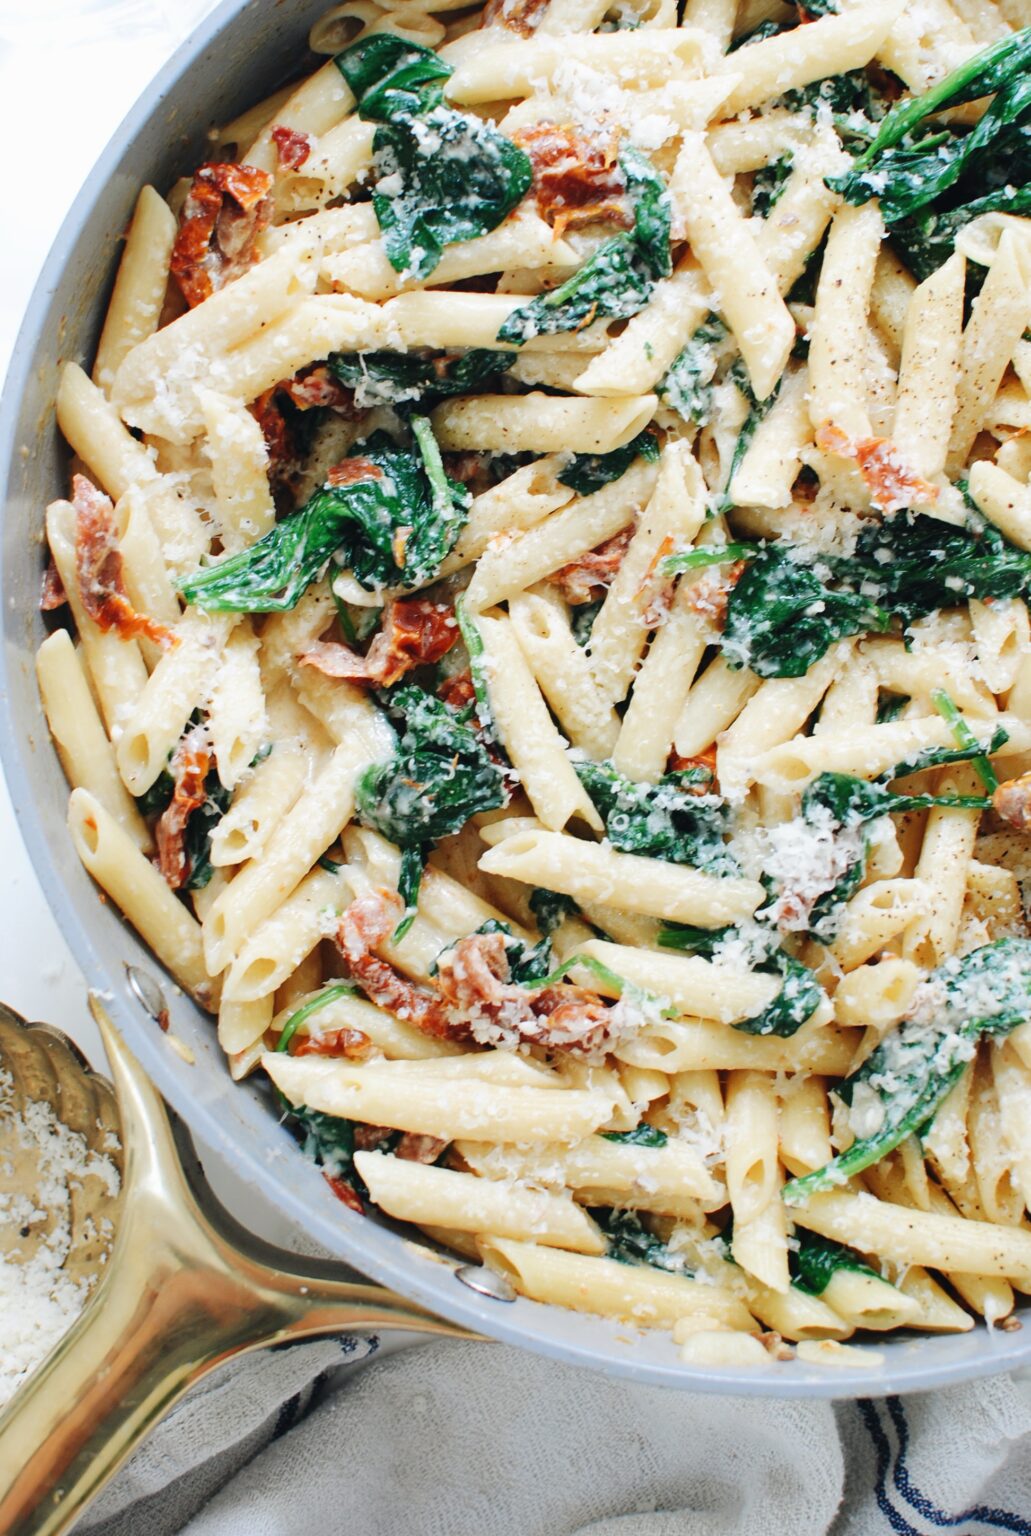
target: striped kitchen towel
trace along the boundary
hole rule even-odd
[[[185,1399],[117,1478],[77,1530],[102,1536],[401,1536],[808,1536],[1031,1536],[1031,1372],[915,1396],[838,1403],[706,1397],[628,1384],[510,1348],[451,1342],[386,1341],[335,1340],[271,1351],[235,1363]]]

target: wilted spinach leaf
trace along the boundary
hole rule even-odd
[[[355,477],[346,484],[325,485],[301,509],[279,523],[253,546],[179,582],[187,602],[210,611],[275,612],[292,608],[331,558],[350,569],[361,585],[370,591],[389,586],[416,587],[432,580],[465,524],[471,499],[465,487],[446,477],[429,421],[415,416],[411,422],[417,453],[366,445],[352,456]]]
[[[560,483],[568,486],[581,496],[589,495],[622,476],[639,456],[648,461],[655,461],[659,455],[658,440],[653,432],[646,429],[626,444],[605,454],[575,454],[571,462],[557,477]]]
[[[628,318],[642,308],[650,296],[652,283],[640,260],[635,243],[628,234],[619,234],[607,241],[565,282],[512,311],[498,332],[498,340],[518,344],[537,336],[580,329],[598,318]]]
[[[752,215],[766,219],[784,191],[793,166],[793,155],[789,152],[756,171],[753,176],[752,201]]]
[[[219,780],[217,769],[212,768],[205,780],[206,800],[190,816],[183,838],[183,845],[188,871],[182,888],[186,890],[202,889],[210,883],[214,872],[211,860],[211,834],[227,811],[233,795]]]
[[[995,770],[978,739],[947,692],[939,688],[931,691],[931,700],[938,712],[950,727],[954,738],[962,749],[969,751],[971,764],[991,796],[999,787],[999,780]],[[1008,734],[1003,730],[1003,735],[1008,741]]]
[[[957,235],[970,222],[983,214],[999,212],[1020,216],[1031,214],[1031,186],[1009,184],[992,192],[972,199],[963,205],[947,210],[924,208],[890,226],[891,239],[907,265],[919,281],[923,281],[941,266],[954,251]]]
[[[392,33],[369,33],[335,57],[334,61],[362,109],[362,115],[375,120],[387,120],[394,114],[422,113],[442,101],[442,82],[451,76],[452,69],[436,52]]]
[[[683,953],[696,954],[711,959],[717,946],[736,932],[734,925],[726,925],[719,928],[709,929],[677,922],[663,922],[658,931],[658,942],[661,947],[676,950]]]
[[[659,1148],[666,1146],[669,1140],[667,1133],[642,1121],[641,1123],[632,1130],[623,1132],[600,1132],[603,1138],[618,1144]]]
[[[599,598],[590,602],[574,606],[571,611],[570,621],[571,631],[576,642],[580,647],[585,647],[589,642],[594,623],[605,599]]]
[[[899,143],[930,115],[993,94],[1021,75],[1031,63],[1031,26],[998,40],[968,59],[929,90],[894,107],[885,117],[873,142],[856,160],[848,176],[857,178],[880,158],[884,152]],[[857,183],[849,179],[849,190]]]
[[[827,236],[826,231],[820,242],[807,257],[802,271],[787,294],[787,303],[811,306],[815,305],[817,289],[821,273],[826,247]]]
[[[423,280],[433,272],[446,245],[475,238],[495,228],[527,193],[532,181],[532,164],[523,150],[482,119],[462,114],[443,104],[442,82],[452,70],[433,50],[383,34],[369,34],[336,57],[336,63],[358,99],[360,117],[379,122],[372,142],[376,179],[372,199],[387,256],[395,270]]]
[[[821,1296],[836,1274],[842,1270],[866,1275],[885,1283],[880,1275],[863,1261],[848,1247],[800,1227],[797,1232],[798,1246],[789,1253],[789,1266],[793,1285],[811,1295]]]
[[[970,598],[995,599],[1023,595],[1031,584],[1031,554],[1009,543],[994,526],[960,527],[923,514],[905,511],[886,518],[869,520],[860,532],[853,557],[835,563],[839,573],[880,606],[908,625],[917,619]]]
[[[728,595],[726,619],[720,645],[731,668],[748,666],[761,677],[803,676],[837,639],[866,630],[885,630],[894,616],[907,626],[919,618],[969,598],[999,598],[1021,595],[1031,589],[1031,554],[1008,543],[994,526],[959,527],[907,510],[890,517],[868,520],[860,531],[851,557],[828,557],[814,564],[804,551],[789,544],[711,546],[666,558],[662,567],[671,574],[701,565],[741,559],[749,564]]]
[[[490,701],[486,653],[483,641],[474,619],[467,611],[463,595],[456,600],[455,615],[469,659],[471,680],[473,685],[478,718],[485,737],[496,744],[497,734]]]
[[[174,792],[174,780],[167,769],[162,769],[155,781],[142,795],[134,797],[137,808],[144,819],[160,815],[167,807]]]
[[[399,943],[411,928],[417,914],[418,897],[424,870],[424,850],[420,844],[402,847],[398,884],[398,894],[404,904],[404,912],[392,935],[392,942]]]
[[[485,349],[471,349],[463,353],[443,352],[371,352],[350,354],[334,353],[328,359],[328,368],[343,384],[356,391],[356,404],[363,407],[384,404],[398,405],[424,401],[428,404],[450,396],[473,392],[493,375],[507,371],[515,361],[514,353]]]
[[[532,181],[531,163],[525,153],[490,124],[440,106],[423,116],[399,117],[378,127],[373,140],[374,161],[378,179],[372,197],[388,260],[397,271],[422,281],[434,271],[446,246],[476,238],[494,229],[525,195]]]
[[[760,42],[790,29],[782,23],[768,20],[760,23],[750,30],[741,34],[732,41],[728,49],[728,53],[733,53],[754,43]]]
[[[643,264],[651,277],[657,279],[667,276],[672,272],[670,201],[663,178],[655,169],[648,158],[628,143],[622,150],[619,163],[626,183],[627,193],[634,216],[633,238]]]
[[[301,1025],[307,1021],[313,1014],[342,997],[355,995],[356,989],[352,982],[340,981],[325,987],[297,1009],[286,1019],[277,1039],[275,1049],[278,1054],[288,1052],[293,1039]]]
[[[684,1274],[686,1267],[684,1261],[644,1226],[640,1217],[635,1211],[610,1208],[593,1208],[588,1212],[602,1229],[608,1240],[608,1257],[627,1264],[646,1264],[665,1271]]]
[[[843,178],[850,201],[866,201],[871,195],[879,195],[882,214],[889,226],[931,203],[939,203],[945,194],[973,171],[983,192],[994,190],[992,172],[997,155],[1013,174],[1008,180],[1011,185],[1022,182],[1020,159],[1025,135],[1023,125],[1031,107],[1031,76],[1012,80],[997,94],[974,129],[962,133],[936,126],[923,138],[911,143],[904,141],[881,152],[867,171],[853,171]]]
[[[808,914],[808,933],[822,943],[831,944],[839,929],[846,902],[857,892],[865,876],[871,841],[866,826],[888,814],[944,806],[983,810],[991,804],[989,798],[977,796],[919,794],[913,795],[898,794],[888,788],[886,782],[868,781],[843,773],[825,772],[816,777],[803,792],[800,809],[801,827],[810,831],[817,845],[834,848],[835,856],[827,859],[827,867],[837,870],[837,877],[813,901]],[[981,749],[976,745],[967,751],[971,756]],[[894,769],[885,778],[895,778]]]
[[[303,1104],[294,1106],[277,1090],[277,1096],[290,1123],[300,1137],[304,1153],[321,1167],[328,1178],[346,1187],[349,1203],[360,1210],[367,1192],[352,1163],[355,1146],[354,1124],[351,1120],[314,1110]],[[337,982],[325,988],[292,1013],[285,1022],[275,1046],[276,1052],[287,1053],[300,1025],[325,1006],[341,997],[355,995],[355,986],[348,982]]]
[[[582,784],[602,816],[609,841],[617,850],[695,866],[715,874],[737,874],[737,866],[723,839],[729,823],[729,809],[720,797],[703,791],[709,777],[704,769],[690,769],[667,774],[655,783],[637,783],[624,777],[609,763],[575,762],[574,766]]]
[[[182,846],[187,873],[180,888],[184,890],[203,889],[209,884],[213,874],[210,852],[211,834],[228,809],[232,799],[232,792],[222,785],[216,768],[212,768],[204,780],[206,800],[191,813],[184,832]],[[175,789],[175,782],[168,770],[162,770],[158,777],[144,794],[136,798],[137,808],[145,818],[160,816],[171,802]]]
[[[768,920],[769,907],[756,913],[756,921],[765,926],[765,936],[758,932],[752,934],[750,944],[755,962],[752,968],[759,974],[780,975],[783,986],[768,1006],[757,1015],[738,1022],[732,1027],[744,1033],[790,1037],[810,1018],[822,1000],[824,995],[811,970],[781,949],[776,928]],[[660,927],[658,940],[661,947],[713,959],[720,945],[735,936],[737,929],[733,924],[712,931],[677,923],[665,923]]]
[[[300,1134],[305,1155],[321,1166],[331,1178],[343,1180],[353,1187],[357,1176],[352,1162],[355,1148],[353,1121],[314,1110],[305,1105],[290,1108],[290,1118]]]
[[[665,557],[660,566],[664,573],[671,575],[719,565],[732,564],[754,560],[763,548],[758,544],[730,543],[699,546]]]
[[[881,689],[879,693],[876,717],[876,724],[888,723],[898,718],[905,707],[910,701],[910,696]]]
[[[788,90],[776,103],[793,112],[808,111],[813,114],[829,109],[835,129],[844,141],[858,138],[867,144],[872,136],[872,127],[867,129],[866,122],[873,124],[885,116],[889,104],[866,70],[860,69],[826,77],[801,88]]]
[[[846,1150],[821,1169],[787,1182],[782,1193],[788,1204],[803,1203],[810,1195],[839,1185],[893,1151],[907,1136],[924,1130],[973,1057],[980,1037],[1005,1035],[1027,1019],[1031,995],[1031,940],[1011,938],[994,941],[961,957],[951,957],[930,974],[912,1015],[885,1037],[860,1067],[835,1090],[842,1100],[857,1111],[862,1103],[864,1124],[876,1121],[876,1128],[857,1138]]]
[[[769,394],[761,401],[754,396],[743,361],[738,359],[729,371],[728,380],[733,383],[749,403],[749,412],[738,435],[722,492],[714,500],[714,511],[719,514],[730,510],[734,507],[733,490],[734,479],[744,460],[759,425],[773,406],[779,394],[783,377],[776,384]]]
[[[505,934],[505,947],[511,981],[532,988],[549,974],[554,962],[552,947],[547,935],[532,946],[510,933],[506,925],[495,920],[487,920],[478,931],[487,933],[497,931]]]
[[[717,347],[727,338],[726,326],[715,317],[711,317],[693,333],[658,385],[659,397],[688,421],[700,426],[707,424],[711,417],[713,398],[712,382],[718,367]]]
[[[864,130],[856,119],[864,116],[872,122],[883,116],[887,108],[881,88],[882,81],[864,69],[856,69],[824,77],[799,88],[792,88],[772,99],[771,105],[796,113],[830,109],[836,130],[844,138]],[[766,21],[734,40],[730,46],[730,52],[797,29],[797,23]],[[831,0],[813,0],[813,4],[799,3],[797,7],[799,24],[838,12]]]
[[[554,961],[550,940],[546,936],[532,947],[513,934],[507,924],[494,919],[488,919],[475,930],[476,934],[503,934],[505,953],[509,968],[509,981],[532,989],[548,976]],[[431,968],[431,974],[436,975],[441,957],[454,949],[458,939],[441,950]]]
[[[567,895],[540,887],[536,887],[532,890],[528,899],[528,904],[542,935],[549,938],[567,917],[576,917],[580,912],[575,900]]]
[[[424,845],[460,830],[474,813],[497,808],[506,802],[503,772],[490,757],[475,731],[447,704],[412,684],[392,689],[383,702],[400,723],[401,734],[393,757],[387,763],[370,765],[359,778],[355,794],[356,815],[363,822],[405,851],[422,849]],[[405,907],[414,908],[418,892],[415,860],[409,858],[406,876]]]
[[[619,159],[634,213],[634,228],[609,239],[565,282],[513,311],[499,330],[497,340],[520,345],[535,336],[577,330],[600,318],[626,319],[633,315],[647,303],[655,280],[671,271],[669,202],[663,181],[645,157],[628,148]]]
[[[873,140],[858,156],[849,171],[827,183],[855,206],[877,196],[890,234],[919,278],[925,278],[951,254],[958,229],[981,213],[1000,210],[1018,214],[1031,210],[1031,75],[1031,30],[1031,26],[980,51],[929,91],[891,109]],[[965,102],[995,95],[975,127],[926,121],[930,115]]]
[[[884,630],[890,617],[863,594],[831,590],[812,569],[777,545],[766,545],[751,562],[729,593],[724,631],[720,640],[721,650],[730,668],[748,667],[760,677],[801,677],[821,658],[836,640],[867,629]]]
[[[853,828],[887,814],[941,806],[984,809],[991,803],[988,797],[945,794],[901,794],[889,789],[885,782],[864,780],[850,775],[834,772],[824,772],[816,777],[807,787],[802,796],[801,814],[814,819],[818,811],[828,813],[834,825],[843,828]],[[983,747],[976,745],[963,750],[966,758],[950,756],[949,761],[962,761],[982,751]],[[894,767],[885,778],[899,777],[899,767]]]
[[[691,340],[674,361],[658,387],[659,396],[689,421],[703,426],[711,418],[713,395],[712,383],[718,366],[717,349],[727,335],[727,329],[717,317],[711,318],[695,332]],[[733,507],[733,480],[745,457],[759,425],[774,403],[779,393],[781,380],[764,400],[758,401],[753,394],[744,364],[739,358],[728,371],[727,378],[744,396],[749,406],[749,411],[738,435],[724,487],[714,501],[714,512],[726,512]]]
[[[758,968],[761,972],[774,972],[782,977],[781,989],[768,1006],[758,1014],[737,1023],[732,1027],[742,1032],[757,1036],[773,1035],[784,1038],[794,1035],[813,1014],[825,996],[813,972],[800,961],[778,949],[772,954],[768,963]]]

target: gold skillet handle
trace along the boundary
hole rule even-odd
[[[317,1264],[304,1269],[282,1254],[273,1266],[258,1255],[263,1246],[205,1215],[185,1179],[164,1105],[94,998],[90,1002],[101,1028],[118,1095],[126,1157],[126,1195],[108,1272],[83,1314],[44,1366],[15,1397],[0,1418],[0,1530],[12,1536],[57,1536],[68,1529],[149,1431],[197,1380],[231,1356],[265,1345],[336,1333],[389,1329],[470,1337],[465,1330],[440,1320],[378,1286],[323,1278]]]

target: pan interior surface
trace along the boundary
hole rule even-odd
[[[284,62],[303,58],[308,28],[325,7],[324,0],[224,0],[150,84],[97,164],[69,214],[39,280],[15,349],[0,414],[0,467],[6,488],[0,564],[4,634],[0,694],[2,753],[15,812],[43,889],[76,959],[144,1067],[198,1140],[299,1228],[358,1270],[471,1329],[574,1363],[655,1385],[744,1395],[842,1397],[898,1393],[953,1384],[1031,1363],[1031,1335],[976,1328],[966,1335],[877,1338],[871,1368],[828,1369],[793,1360],[761,1370],[705,1369],[682,1364],[669,1337],[518,1298],[513,1304],[481,1293],[456,1277],[460,1264],[429,1250],[383,1219],[360,1217],[339,1204],[314,1165],[305,1160],[262,1086],[232,1083],[210,1020],[162,974],[156,961],[98,892],[75,854],[65,823],[67,786],[42,714],[32,661],[43,630],[38,608],[43,511],[48,501],[65,493],[68,460],[58,436],[52,407],[61,363],[90,361],[117,261],[119,232],[125,229],[140,185],[150,181],[162,190],[204,158],[205,133],[282,83]],[[180,1056],[147,1011],[143,976],[159,984],[167,1004],[172,1036],[188,1049]]]

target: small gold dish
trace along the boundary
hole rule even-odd
[[[432,1335],[474,1336],[384,1289],[361,1280],[339,1279],[343,1265],[284,1253],[246,1231],[218,1204],[204,1182],[187,1137],[171,1124],[163,1102],[125,1045],[95,994],[89,1000],[110,1062],[114,1087],[94,1072],[72,1043],[55,1028],[26,1022],[0,1004],[0,1066],[13,1078],[16,1110],[31,1102],[49,1104],[58,1120],[83,1135],[89,1148],[110,1158],[122,1174],[119,1194],[102,1178],[85,1176],[70,1193],[71,1241],[63,1272],[94,1287],[84,1310],[40,1368],[23,1383],[0,1416],[0,1530],[12,1536],[57,1536],[67,1530],[148,1432],[200,1377],[235,1355],[267,1345],[334,1334],[388,1329]],[[39,1161],[17,1146],[0,1119],[0,1171],[4,1192],[35,1196],[40,1181]],[[0,1234],[0,1251],[26,1260],[47,1231],[45,1219],[24,1239],[19,1232]]]

